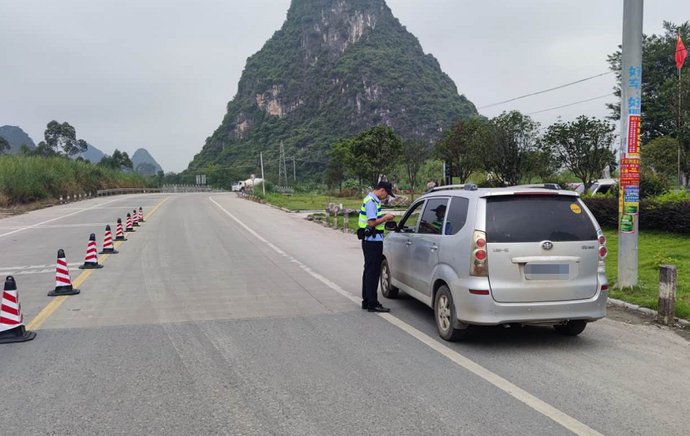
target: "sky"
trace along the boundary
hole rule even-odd
[[[68,121],[80,137],[110,155],[116,148],[131,154],[138,148],[146,148],[166,171],[182,171],[221,122],[228,102],[234,97],[247,58],[258,51],[285,21],[289,0],[0,0],[0,124],[21,126],[38,144],[49,120]],[[490,107],[494,103],[608,72],[607,55],[616,50],[622,35],[623,0],[386,0],[394,15],[419,40],[425,53],[431,53],[465,96],[477,106],[481,114],[490,117],[514,109],[530,115],[543,126],[585,115],[603,118],[609,114],[604,103],[615,101],[612,96],[555,110],[548,109],[611,94],[616,79],[611,73],[553,92]],[[690,0],[649,0],[645,2],[644,33],[661,33],[663,20],[679,23],[690,20]]]

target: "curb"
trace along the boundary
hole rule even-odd
[[[647,308],[634,304],[628,303],[624,301],[612,298],[608,298],[607,304],[613,306],[622,308],[629,311],[636,312],[641,315],[649,317],[653,317],[656,319],[658,312],[652,309]],[[685,320],[683,319],[675,318],[675,326],[678,326],[682,328],[688,328],[690,325],[690,321]]]

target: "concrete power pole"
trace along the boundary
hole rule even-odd
[[[643,0],[624,0],[622,51],[621,74],[621,127],[619,157],[620,182],[619,187],[619,215],[618,288],[635,287],[638,282],[638,247],[639,225],[640,159],[641,92],[642,76],[642,39],[643,17]]]
[[[284,145],[282,139],[280,143],[279,158],[279,164],[278,185],[286,188],[288,185],[288,177],[286,167],[286,159]]]

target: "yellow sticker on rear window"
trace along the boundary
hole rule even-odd
[[[570,207],[571,211],[576,214],[580,214],[582,211],[581,207],[578,204],[574,203],[570,205]]]

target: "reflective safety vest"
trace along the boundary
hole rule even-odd
[[[382,218],[383,214],[380,202],[376,202],[371,195],[367,195],[363,200],[362,205],[360,209],[359,220],[359,228],[363,228],[367,227],[368,223],[366,209],[366,203],[370,201],[374,201],[377,207],[377,218]],[[378,230],[382,232],[384,231],[385,225],[383,222],[375,227],[377,231]]]

